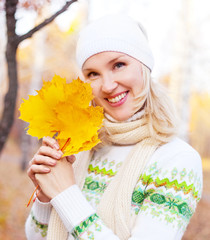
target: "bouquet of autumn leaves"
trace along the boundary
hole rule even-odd
[[[36,91],[38,94],[34,96],[30,95],[28,100],[24,100],[19,109],[20,111],[20,116],[19,118],[29,123],[28,129],[27,133],[32,136],[40,138],[47,136],[54,137],[58,142],[64,157],[70,155],[75,154],[81,151],[90,150],[101,141],[98,137],[98,131],[102,125],[103,117],[103,109],[98,106],[94,107],[90,106],[90,102],[93,98],[91,84],[85,83],[78,78],[70,83],[66,83],[66,79],[62,78],[59,76],[55,75],[51,82],[43,82],[43,86],[41,90]],[[35,192],[39,186],[37,186],[29,200],[27,206],[29,206]]]
[[[24,100],[19,109],[20,111],[20,119],[21,119],[29,123],[28,129],[27,133],[32,136],[38,137],[38,139],[48,136],[56,138],[59,144],[64,156],[75,154],[81,151],[89,150],[99,143],[98,132],[102,124],[103,118],[103,111],[101,107],[97,106],[96,107],[90,106],[90,102],[93,98],[92,89],[89,83],[85,83],[78,78],[78,79],[66,84],[66,79],[62,78],[56,74],[50,82],[43,82],[43,86],[41,90],[36,91],[38,94],[34,96],[30,95],[28,100]]]

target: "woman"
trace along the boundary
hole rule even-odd
[[[181,239],[199,200],[202,192],[202,171],[201,160],[198,153],[184,141],[176,137],[176,122],[172,104],[160,86],[152,81],[150,76],[154,62],[143,28],[129,17],[121,15],[110,15],[102,18],[90,24],[81,32],[77,46],[77,61],[82,71],[84,80],[91,83],[93,89],[94,99],[93,104],[103,106],[105,115],[104,126],[100,133],[102,144],[91,151],[81,153],[61,160],[62,154],[57,143],[54,139],[47,137],[43,139],[43,144],[30,162],[28,174],[35,185],[39,184],[41,190],[37,192],[37,197],[26,223],[26,234],[28,239],[121,239],[125,240],[130,239],[152,240],[157,239]]]

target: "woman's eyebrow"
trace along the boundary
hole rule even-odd
[[[95,69],[88,68],[84,68],[86,69],[82,69],[82,71],[93,71]]]
[[[124,57],[124,55],[121,55],[117,57],[108,62],[108,64],[111,64],[116,61],[122,57]]]
[[[122,55],[118,56],[115,58],[111,60],[106,64],[109,65],[121,58],[125,56],[124,55],[123,53]],[[86,68],[81,71],[94,71],[94,68]]]

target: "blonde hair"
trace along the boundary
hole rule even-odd
[[[138,103],[140,98],[141,106],[143,101],[143,107],[145,111],[144,116],[147,120],[151,136],[152,137],[164,143],[168,142],[173,136],[177,134],[178,121],[177,116],[174,105],[167,93],[167,90],[159,83],[154,82],[151,78],[151,73],[149,69],[142,63],[142,71],[144,83],[144,88],[141,94],[136,98]]]

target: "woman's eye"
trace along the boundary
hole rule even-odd
[[[98,76],[99,75],[95,72],[91,72],[87,74],[88,78],[94,78]]]
[[[120,68],[126,65],[125,64],[125,63],[122,62],[118,62],[114,64],[114,68]]]

